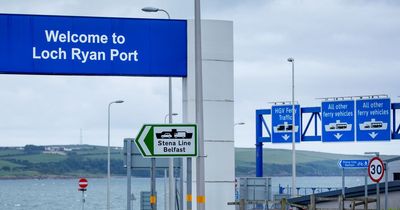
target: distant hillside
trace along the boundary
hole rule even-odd
[[[86,145],[63,145],[41,146],[28,145],[24,147],[0,147],[0,178],[19,178],[42,177],[72,177],[84,175],[93,177],[102,176],[106,173],[107,163],[106,147]],[[111,148],[111,169],[114,174],[123,174],[127,171],[123,169],[122,152],[121,148]]]
[[[70,177],[82,176],[99,177],[103,177],[106,173],[107,165],[106,156],[107,148],[102,146],[84,145],[57,145],[43,146],[27,145],[24,147],[0,147],[0,178],[23,178]],[[337,161],[341,159],[361,159],[366,157],[364,156],[345,155],[305,151],[297,151],[297,172],[298,176],[325,176],[340,175],[341,171],[337,168]],[[267,176],[291,176],[291,151],[278,149],[264,149],[264,174]],[[255,176],[255,148],[236,148],[236,176]],[[126,170],[123,166],[123,161],[122,148],[116,147],[111,148],[111,170],[113,175],[126,175]],[[134,171],[135,176],[148,176],[148,170]],[[353,170],[348,172],[355,174],[361,172],[358,170]],[[158,175],[162,176],[161,170]]]
[[[338,160],[345,159],[365,159],[367,156],[355,155],[348,155],[327,153],[296,150],[297,174],[299,176],[327,176],[340,175],[341,171],[337,165]],[[291,150],[275,149],[263,149],[264,176],[291,176],[291,168],[292,154]],[[255,176],[255,148],[236,148],[235,156],[236,164],[236,176]],[[362,174],[362,171],[358,170],[347,170],[346,174]],[[385,159],[390,156],[381,156]]]

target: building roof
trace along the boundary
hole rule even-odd
[[[353,187],[345,189],[345,197],[347,198],[351,198],[360,197],[364,196],[365,191],[364,189],[364,185],[361,186]],[[310,195],[306,195],[306,196],[288,199],[288,202],[291,203],[302,205],[306,205],[310,204]],[[336,197],[342,194],[342,190],[340,189],[341,190],[337,190],[326,192],[314,194],[318,197]],[[389,192],[400,191],[400,181],[390,181],[392,182],[388,182],[388,190]],[[376,184],[372,184],[368,185],[368,195],[375,195],[376,193]],[[380,183],[379,189],[381,193],[385,193],[385,183],[383,182],[384,183]]]

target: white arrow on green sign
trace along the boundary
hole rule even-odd
[[[194,124],[145,124],[142,128],[136,138],[135,142],[141,153],[145,157],[174,157],[193,156],[197,156],[197,126]]]

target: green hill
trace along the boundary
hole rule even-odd
[[[84,145],[57,145],[43,146],[27,145],[24,147],[0,147],[0,178],[17,178],[50,177],[72,177],[81,176],[102,177],[106,174],[107,164],[107,148],[102,146]],[[325,176],[340,175],[341,171],[337,166],[337,161],[341,159],[364,159],[366,156],[345,155],[306,151],[296,151],[297,157],[297,174],[300,176]],[[291,176],[291,151],[279,149],[264,149],[264,174],[267,176]],[[236,176],[255,176],[255,148],[236,148],[235,164],[236,166]],[[122,175],[126,174],[126,170],[123,166],[123,161],[122,148],[116,147],[111,148],[111,170],[114,175]],[[134,172],[135,176],[148,176],[148,169]],[[353,174],[360,173],[359,169],[348,172]]]
[[[341,171],[337,165],[338,160],[345,159],[365,159],[367,156],[357,155],[350,155],[305,151],[298,150],[296,152],[297,172],[298,176],[327,176],[340,175]],[[263,149],[263,159],[264,175],[269,176],[290,176],[291,174],[292,150],[276,149]],[[255,148],[236,148],[236,155],[235,159],[236,171],[236,176],[255,176]],[[351,170],[345,173],[357,175],[363,172],[359,170]],[[385,159],[390,156],[381,156]]]

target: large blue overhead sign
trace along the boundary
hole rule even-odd
[[[272,106],[272,143],[292,143],[292,128],[293,130],[292,121],[292,105],[278,105],[276,106]],[[300,106],[295,104],[295,124],[294,128],[295,132],[295,141],[300,143],[300,135],[301,131],[300,122]]]
[[[357,130],[357,141],[388,141],[391,139],[390,118],[391,120],[390,109],[390,101],[389,97],[384,99],[361,99],[356,101],[356,106],[357,110],[356,114]]]
[[[322,109],[321,107],[322,117],[321,121],[322,123],[322,142],[337,142],[354,141],[355,135],[354,121],[355,117],[354,112],[355,105],[353,100],[349,101],[326,101],[322,102]]]
[[[45,74],[68,75],[101,75],[186,77],[187,73],[187,28],[186,21],[180,20],[161,20],[113,18],[75,17],[56,16],[16,15],[0,14],[0,73],[9,74]]]

